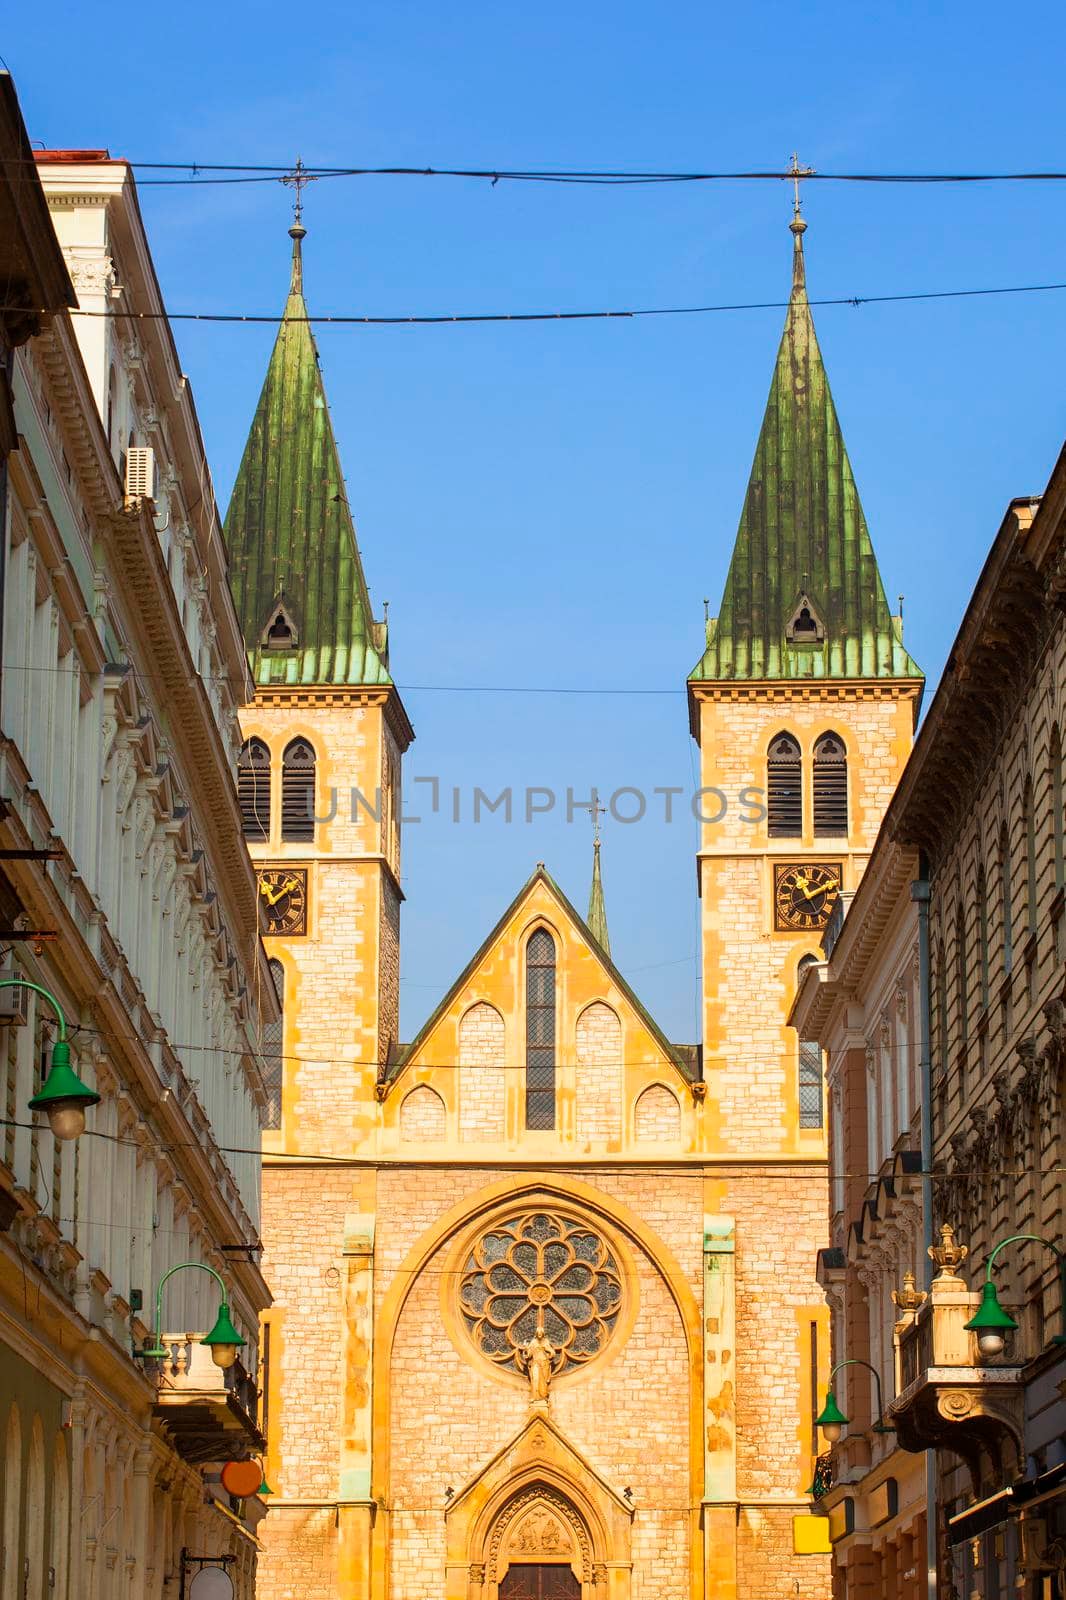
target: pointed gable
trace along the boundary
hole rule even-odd
[[[608,951],[542,864],[535,870],[466,967],[462,971],[409,1046],[403,1047],[389,1070],[390,1083],[410,1067],[431,1071],[436,1064],[451,1067],[458,1061],[457,1026],[462,1014],[472,1005],[489,1003],[505,1018],[518,1015],[524,991],[524,932],[539,920],[557,931],[563,944],[557,960],[564,966],[575,1012],[600,1001],[615,1007],[642,1043],[634,1047],[641,1059],[691,1082],[695,1074],[691,1051],[671,1044],[611,960]],[[560,1054],[573,1058],[574,1046],[560,1041]]]
[[[690,677],[694,680],[890,678],[920,679],[922,674],[902,645],[900,621],[890,611],[818,344],[806,290],[802,237],[806,225],[798,215],[793,221],[794,260],[792,293],[719,614],[708,621],[705,653]]]
[[[258,684],[389,685],[386,624],[374,621],[303,291],[301,246],[305,230],[298,224],[292,227],[293,259],[290,291],[224,522],[231,582],[253,674]],[[280,612],[288,628],[275,627]]]

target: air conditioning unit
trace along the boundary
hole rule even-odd
[[[18,979],[23,975],[12,967],[2,967],[0,971],[0,979],[10,980],[0,989],[0,1026],[23,1025],[27,1022],[29,991],[21,985],[15,986],[10,981]]]
[[[149,447],[130,447],[126,455],[125,478],[125,496],[127,504],[144,498],[155,500],[155,451]]]

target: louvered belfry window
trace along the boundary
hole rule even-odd
[[[284,1061],[283,1057],[284,1003],[285,973],[282,963],[274,958],[268,963],[282,1014],[278,1021],[269,1023],[263,1028],[263,1076],[268,1098],[264,1128],[274,1130],[281,1128],[281,1105]]]
[[[551,1129],[555,1127],[555,1017],[556,951],[553,937],[544,929],[538,929],[531,935],[526,948],[526,1127],[530,1129]]]
[[[270,832],[270,751],[262,740],[254,737],[245,744],[238,759],[238,797],[242,818],[244,837],[250,840],[267,840]]]
[[[814,748],[813,779],[814,829],[815,835],[833,835],[846,836],[848,832],[848,789],[846,749],[842,740],[834,733],[826,733],[817,742]]]
[[[312,841],[314,837],[314,806],[316,761],[314,749],[305,739],[295,739],[287,746],[283,758],[282,783],[282,839],[291,842]]]
[[[799,837],[802,833],[802,769],[799,743],[791,734],[781,733],[771,743],[768,754],[767,789],[768,834],[772,837]]]

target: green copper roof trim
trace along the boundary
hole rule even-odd
[[[374,621],[316,351],[303,295],[301,244],[305,231],[298,223],[289,231],[293,239],[292,277],[288,298],[224,523],[232,586],[254,680],[261,685],[389,685],[386,623]],[[294,633],[291,649],[264,648],[264,633],[281,607]]]
[[[594,851],[593,872],[590,893],[587,926],[606,955],[610,955],[609,937],[602,880],[600,851],[601,842],[597,837],[594,841]]]
[[[386,1082],[393,1083],[431,1034],[499,938],[523,900],[538,882],[544,883],[599,956],[607,973],[639,1016],[660,1048],[688,1083],[694,1081],[698,1075],[691,1051],[671,1044],[612,961],[608,952],[556,882],[541,863],[519,891],[484,941],[447,991],[410,1044],[400,1046],[386,1070]]]
[[[794,235],[793,282],[789,307],[719,614],[707,622],[706,650],[689,680],[921,679],[923,675],[903,646],[901,621],[890,612],[816,336],[806,289],[802,236],[807,224],[797,215],[790,225]],[[816,625],[801,642],[789,638],[789,626],[802,600],[808,604]]]

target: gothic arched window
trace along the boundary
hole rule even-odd
[[[284,967],[280,960],[273,958],[268,963],[281,1013],[277,1022],[268,1023],[263,1029],[263,1077],[269,1098],[263,1128],[276,1130],[281,1127],[282,1088],[284,1065],[283,1049],[284,1027],[285,979]]]
[[[530,937],[526,949],[526,1128],[531,1129],[552,1129],[555,1125],[555,1014],[556,958],[555,942],[547,930],[538,927]]]
[[[767,761],[767,829],[770,837],[799,837],[802,833],[802,768],[799,742],[790,734],[782,732],[771,741]]]
[[[242,817],[244,837],[250,840],[267,840],[270,832],[270,751],[262,739],[252,738],[244,744],[238,759],[238,799]]]
[[[298,737],[288,745],[283,756],[282,781],[282,819],[281,838],[290,842],[314,841],[314,806],[316,761],[314,749],[307,740]]]
[[[813,797],[814,831],[816,835],[846,835],[848,831],[848,784],[846,747],[840,737],[831,732],[822,735],[814,746],[813,779]]]

